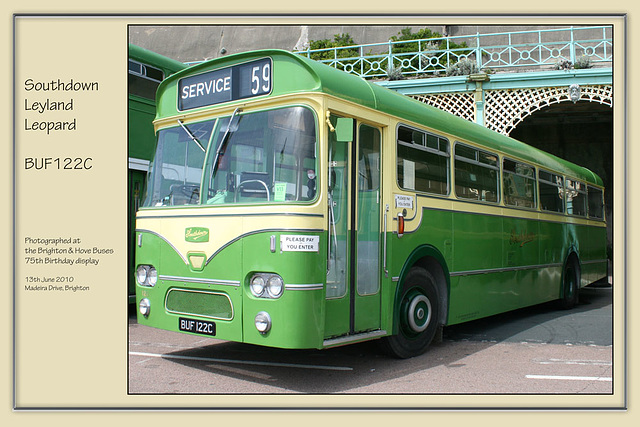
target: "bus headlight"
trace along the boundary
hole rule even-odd
[[[136,271],[136,277],[138,284],[143,285],[146,281],[148,269],[148,267],[146,266],[141,265],[140,267],[139,265]]]
[[[251,280],[250,285],[251,291],[254,296],[260,297],[264,293],[265,285],[265,281],[263,277],[259,275],[255,275]]]
[[[249,285],[251,292],[255,297],[262,298],[269,298],[274,299],[278,298],[283,294],[284,286],[283,279],[279,275],[271,273],[255,273],[250,280]]]
[[[254,322],[256,329],[262,334],[266,334],[271,328],[271,320],[270,315],[266,312],[263,311],[258,313],[255,317]]]
[[[152,287],[156,285],[158,276],[157,271],[153,266],[147,265],[139,265],[136,271],[136,279],[139,285],[144,286],[150,286]]]
[[[269,295],[273,298],[277,298],[281,296],[283,291],[284,286],[282,278],[278,275],[274,275],[269,278],[267,284],[267,291]]]
[[[155,286],[157,282],[158,274],[157,276],[157,271],[154,267],[150,267],[150,268],[147,275],[147,282],[149,286]]]

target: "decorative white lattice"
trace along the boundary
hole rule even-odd
[[[474,95],[473,92],[463,92],[461,93],[446,93],[440,94],[418,95],[412,97],[427,104],[456,115],[470,121],[475,121]]]
[[[569,87],[550,87],[523,89],[514,89],[488,90],[484,92],[484,125],[488,128],[503,134],[508,135],[523,120],[535,112],[553,104],[564,102],[572,102],[569,95]],[[470,121],[475,122],[475,104],[473,91],[463,93],[449,93],[418,95],[413,95],[412,97],[427,104],[456,115]],[[612,106],[612,85],[596,86],[581,86],[579,101],[597,102],[604,105]]]
[[[484,92],[485,100],[484,111],[485,115],[484,120],[485,127],[506,135],[509,135],[514,128],[528,116],[545,107],[562,102],[572,102],[569,96],[569,87],[551,87],[524,89],[488,90]],[[603,85],[601,86],[581,86],[579,101],[597,102],[601,104],[612,106],[612,85]]]

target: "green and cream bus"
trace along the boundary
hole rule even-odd
[[[410,357],[424,352],[440,328],[556,299],[567,309],[576,304],[580,288],[607,275],[603,180],[590,171],[482,127],[366,81],[286,51],[266,50],[227,56],[190,67],[164,80],[158,90],[156,119],[157,145],[147,186],[146,200],[137,215],[136,247],[138,323],[152,327],[271,347],[322,349],[378,338],[396,357]]]

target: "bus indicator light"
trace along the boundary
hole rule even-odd
[[[405,227],[404,214],[402,213],[398,213],[397,220],[398,218],[398,236],[399,238],[403,236]]]

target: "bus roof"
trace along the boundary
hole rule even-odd
[[[590,183],[603,186],[601,178],[591,171],[509,137],[488,129],[481,125],[469,121],[363,79],[294,53],[282,50],[261,50],[241,53],[207,61],[182,70],[166,79],[158,89],[157,119],[183,114],[178,108],[178,82],[183,78],[267,57],[273,58],[273,90],[270,96],[309,92],[320,92],[395,116],[401,120],[409,121],[451,135],[458,140],[478,143],[490,150],[498,150],[507,156],[534,163],[552,171],[556,171]],[[232,102],[237,104],[246,102],[246,98]]]

